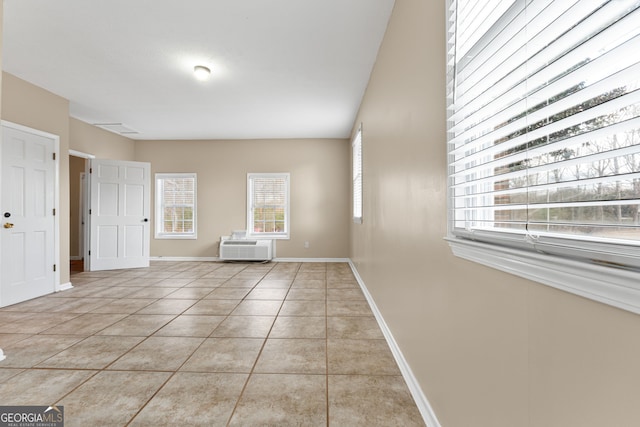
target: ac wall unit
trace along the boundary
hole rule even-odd
[[[219,259],[224,260],[261,261],[267,261],[272,259],[273,255],[273,245],[272,240],[230,239],[227,237],[222,237],[220,244],[220,254]]]

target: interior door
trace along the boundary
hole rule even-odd
[[[145,267],[149,266],[150,226],[149,218],[150,208],[150,163],[92,159],[90,167],[90,199],[89,210],[90,232],[89,266],[90,271]]]
[[[28,129],[3,123],[2,128],[2,142],[0,152],[1,161],[0,208],[1,221],[0,232],[0,306],[6,306],[50,293],[55,292],[55,225],[56,163],[54,156],[56,145],[55,137],[48,137],[36,131],[30,133]]]

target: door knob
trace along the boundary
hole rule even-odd
[[[14,226],[14,224],[10,223],[5,223],[4,226],[4,228],[9,229],[9,228],[13,228]]]

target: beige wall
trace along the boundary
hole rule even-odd
[[[396,0],[395,8],[357,119],[363,123],[364,177],[364,224],[351,226],[351,256],[443,426],[449,427],[468,426],[572,426],[637,425],[640,415],[638,384],[640,380],[640,318],[635,315],[453,257],[444,239],[446,231],[445,70],[445,1]]]
[[[59,207],[60,235],[60,278],[61,284],[69,283],[69,169],[68,156],[64,155],[69,150],[69,104],[67,100],[7,73],[3,73],[2,84],[2,119],[56,135],[60,137],[59,184],[60,182]]]
[[[348,257],[349,193],[349,166],[350,146],[347,140],[243,140],[221,141],[136,141],[136,161],[151,162],[152,174],[171,172],[197,172],[198,197],[197,202],[198,240],[151,240],[151,256],[209,257],[218,256],[219,236],[228,235],[233,231],[246,229],[246,178],[248,172],[289,172],[291,176],[291,240],[277,240],[276,251],[277,257],[323,258]],[[304,249],[304,241],[309,241],[310,248]]]

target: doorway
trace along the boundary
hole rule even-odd
[[[70,154],[69,159],[69,183],[70,187],[69,191],[70,199],[70,256],[70,272],[72,275],[84,271],[85,221],[86,186],[85,179],[85,171],[87,167],[88,157]]]

